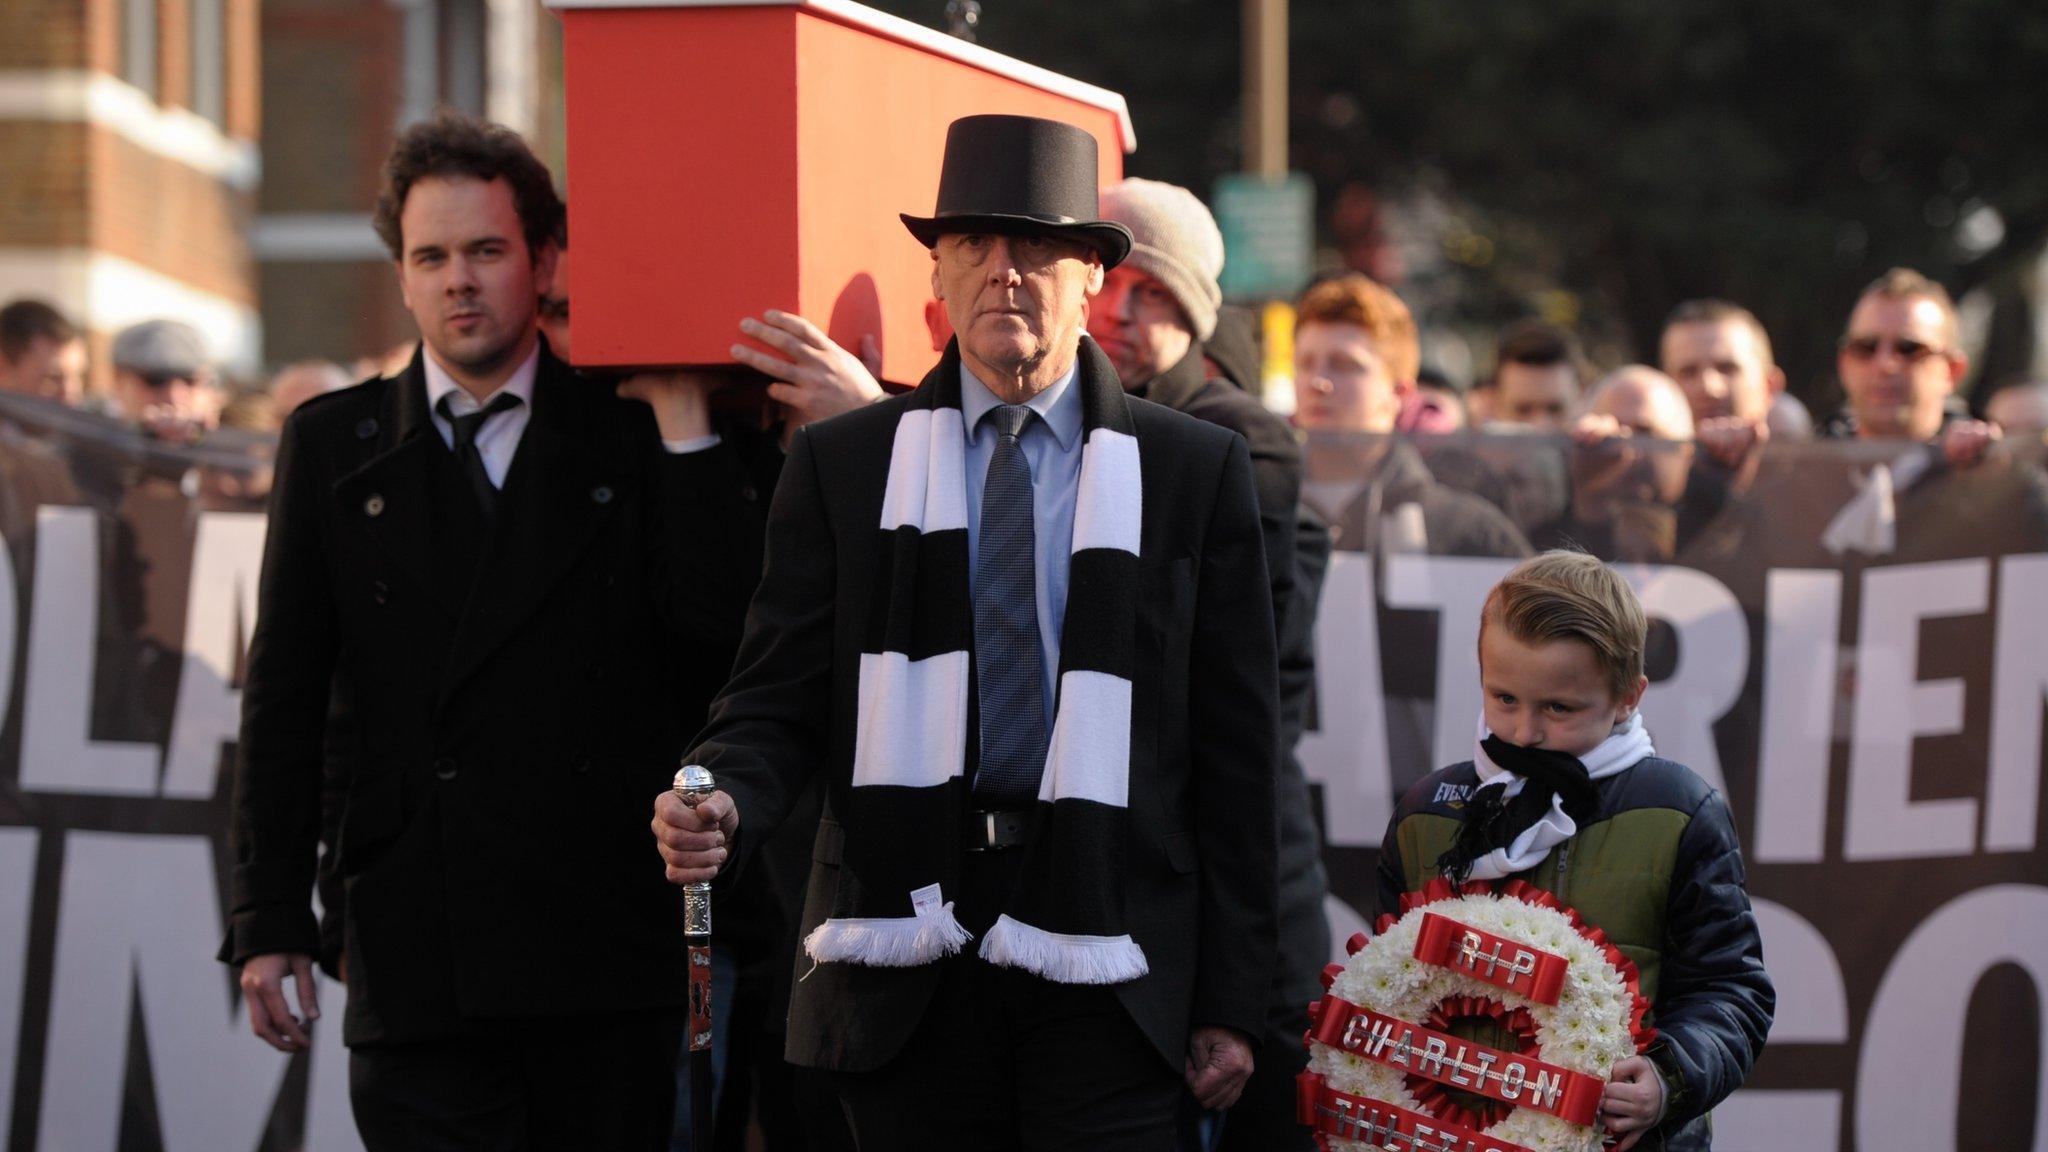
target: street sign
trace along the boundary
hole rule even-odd
[[[1293,297],[1306,283],[1313,272],[1314,234],[1314,192],[1311,180],[1302,173],[1291,173],[1274,180],[1251,174],[1229,174],[1218,179],[1214,199],[1215,214],[1225,242],[1226,260],[1219,282],[1225,298],[1233,300],[1256,300]]]

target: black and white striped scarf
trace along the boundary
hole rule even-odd
[[[943,892],[961,873],[959,828],[971,803],[963,768],[969,735],[973,617],[969,577],[964,428],[957,347],[950,350],[912,398],[896,427],[880,524],[885,560],[860,664],[854,761],[847,810],[838,814],[846,833],[838,907],[804,942],[813,960],[896,967],[927,964],[955,953],[971,939]],[[1069,593],[1061,636],[1054,723],[1020,878],[978,952],[989,963],[1023,969],[1062,984],[1112,984],[1145,975],[1147,960],[1124,926],[1122,890],[1131,746],[1134,592],[1142,507],[1138,445],[1125,395],[1103,353],[1084,337],[1078,354],[1084,437],[1069,565]]]

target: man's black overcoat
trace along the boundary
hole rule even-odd
[[[1274,782],[1278,752],[1275,632],[1251,469],[1242,436],[1153,404],[1131,399],[1144,490],[1135,618],[1134,732],[1125,874],[1100,879],[1122,887],[1127,928],[1149,960],[1149,975],[1117,987],[1118,998],[1172,1067],[1180,1069],[1190,1025],[1226,1025],[1256,1038],[1270,997],[1274,962],[1275,841]],[[845,875],[844,831],[832,814],[848,810],[860,656],[887,566],[879,524],[896,423],[910,400],[898,396],[804,429],[794,439],[770,512],[765,567],[733,679],[713,704],[710,723],[693,755],[713,771],[740,811],[739,863],[787,813],[814,771],[827,773],[827,812],[818,833],[802,928],[806,934],[824,918]],[[801,1065],[848,1072],[879,1068],[914,1030],[940,976],[940,965],[885,969],[834,962],[816,968],[799,954],[787,1043],[788,1058]],[[1091,340],[1081,340],[1081,383],[1114,370]],[[954,345],[922,387],[960,369]],[[886,835],[958,837],[959,830],[904,828]]]
[[[317,952],[319,940],[309,902],[320,822],[323,739],[330,703],[353,743],[333,863],[346,893],[347,1041],[398,1042],[517,1027],[517,1018],[682,1005],[686,995],[678,902],[647,833],[651,799],[667,786],[708,699],[728,674],[759,559],[760,503],[731,443],[685,456],[665,454],[650,409],[580,375],[543,351],[530,415],[488,529],[471,519],[467,544],[446,484],[454,459],[430,420],[420,357],[404,373],[323,397],[294,412],[283,431],[247,674],[234,806],[230,928],[222,959],[238,962],[261,952]]]

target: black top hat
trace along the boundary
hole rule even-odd
[[[1086,130],[1059,121],[1011,115],[979,115],[960,118],[949,125],[935,212],[931,218],[899,214],[909,231],[929,249],[944,232],[980,231],[1068,236],[1095,248],[1107,269],[1121,262],[1132,247],[1132,234],[1123,225],[1098,219],[1097,142]]]

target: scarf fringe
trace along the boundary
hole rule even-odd
[[[1001,915],[982,942],[979,952],[982,959],[994,965],[1019,968],[1051,981],[1064,984],[1106,985],[1126,982],[1146,975],[1150,968],[1141,949],[1128,934],[1114,937],[1071,935],[1048,932],[1016,920],[1007,915]]]
[[[845,962],[877,967],[910,967],[929,963],[959,952],[973,936],[954,919],[954,906],[950,901],[929,914],[898,918],[855,918],[827,919],[811,932],[804,941],[805,952],[817,963]]]

